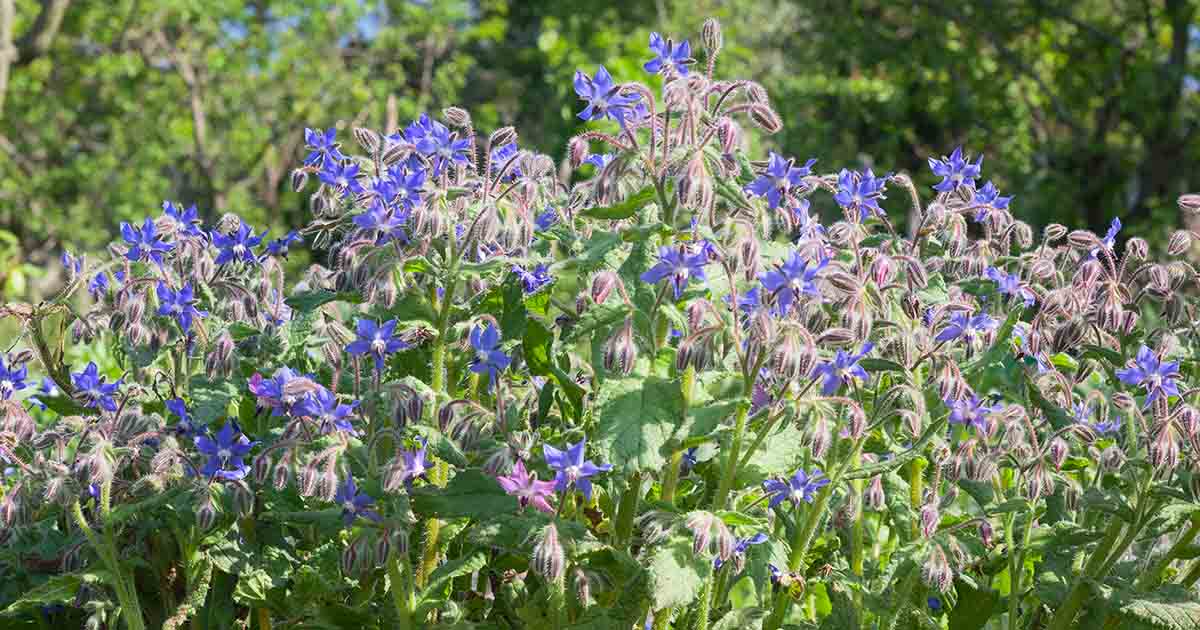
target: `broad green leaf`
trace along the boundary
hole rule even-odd
[[[661,470],[666,463],[663,450],[683,417],[683,401],[679,384],[656,376],[641,377],[636,376],[609,380],[604,383],[596,401],[597,424],[595,441],[606,462],[625,472]]]
[[[718,620],[715,624],[711,626],[712,630],[759,630],[769,611],[765,609],[756,607],[732,609]]]
[[[109,574],[102,570],[90,570],[85,572],[56,575],[25,593],[21,597],[6,608],[4,612],[13,612],[30,607],[61,603],[73,600],[77,596],[80,586],[87,585],[105,583],[109,582]]]
[[[1121,628],[1138,628],[1144,626],[1150,628],[1169,630],[1194,630],[1200,627],[1200,601],[1189,589],[1176,585],[1168,585],[1150,593],[1134,594],[1126,591],[1118,592],[1109,603],[1113,608],[1112,613],[1122,621]]]
[[[460,448],[448,437],[435,427],[428,425],[418,424],[413,426],[415,432],[425,439],[431,452],[441,459],[458,468],[466,468],[468,464],[467,458]]]
[[[960,578],[956,583],[957,602],[949,613],[950,627],[956,630],[978,630],[984,627],[993,616],[1000,600],[1000,594],[994,590],[985,588],[981,589],[975,587]]]
[[[48,397],[39,395],[38,400],[45,404],[47,408],[62,416],[68,416],[79,415],[86,416],[99,415],[99,409],[84,407],[73,399],[65,396],[56,396]]]
[[[315,289],[296,293],[285,299],[285,304],[295,311],[302,313],[311,312],[328,303],[336,301],[342,301],[357,304],[362,302],[362,297],[357,294],[347,292],[339,293],[323,289]]]
[[[464,558],[459,558],[448,562],[439,567],[431,573],[427,584],[422,592],[422,598],[431,601],[440,599],[439,591],[454,578],[471,573],[483,568],[487,563],[487,556],[480,551]]]
[[[215,421],[224,419],[232,413],[236,416],[236,410],[230,412],[230,404],[236,400],[240,394],[239,387],[233,382],[229,380],[213,381],[202,375],[197,375],[192,377],[190,384],[191,406],[192,414],[196,421],[202,424],[209,424]]]
[[[711,570],[711,558],[693,553],[691,542],[683,537],[675,537],[668,542],[657,546],[651,554],[647,569],[649,575],[653,608],[659,610],[670,607],[685,606],[694,600],[700,591],[704,580]]]
[[[411,507],[418,515],[442,518],[458,518],[462,517],[477,518],[492,516],[498,513],[508,513],[516,511],[518,507],[517,499],[506,494],[495,479],[478,470],[470,469],[458,473],[445,488],[430,486],[414,489],[411,495]]]
[[[860,359],[859,363],[863,368],[870,372],[893,371],[904,373],[908,370],[902,365],[892,360],[879,358],[868,358]]]
[[[632,217],[644,206],[654,201],[656,192],[653,185],[649,185],[632,194],[623,201],[614,205],[589,208],[582,211],[579,216],[596,219],[618,220]]]

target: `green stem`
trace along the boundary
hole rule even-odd
[[[270,612],[266,607],[261,607],[257,609],[258,623],[260,630],[271,630],[272,626]]]
[[[674,497],[675,493],[681,473],[682,459],[684,454],[684,450],[677,450],[673,452],[668,464],[668,468],[665,472],[662,484],[661,495],[661,500],[670,504],[674,504]]]
[[[428,577],[437,567],[440,529],[441,529],[441,521],[436,518],[430,518],[427,523],[426,536],[424,542],[421,563],[415,577],[416,588],[423,588]],[[448,479],[448,465],[445,461],[438,459],[431,472],[430,479],[436,487],[444,487]]]
[[[108,535],[102,540],[91,527],[83,514],[80,502],[76,501],[72,504],[72,516],[78,526],[97,553],[112,576],[112,584],[116,592],[121,611],[121,616],[130,630],[145,630],[142,612],[135,588],[131,589],[127,582],[114,547]]]
[[[408,571],[400,565],[401,553],[394,545],[389,555],[388,570],[394,605],[396,609],[399,630],[409,630],[413,628],[412,611],[411,584],[408,578]],[[404,556],[404,565],[408,566],[408,558]]]
[[[552,581],[550,593],[550,607],[553,623],[554,630],[561,630],[567,626],[566,604],[565,593],[565,579],[560,575],[558,578]]]
[[[1141,575],[1136,584],[1136,590],[1145,591],[1155,588],[1161,582],[1162,574],[1167,568],[1192,542],[1200,532],[1200,513],[1196,513],[1192,516],[1189,528],[1179,537],[1176,542],[1161,559],[1152,565]]]
[[[729,454],[726,461],[726,468],[721,478],[712,504],[715,510],[724,508],[727,497],[732,487],[736,476],[749,407],[747,404],[743,403],[739,405],[735,419],[734,431]],[[749,393],[744,391],[744,396],[748,397]]]
[[[652,630],[667,630],[669,626],[673,609],[671,608],[665,608],[655,614]]]
[[[617,513],[617,518],[614,531],[615,546],[620,549],[625,549],[631,543],[634,518],[636,514],[642,486],[640,474],[635,472],[631,477],[622,495]]]
[[[915,566],[909,571],[907,576],[902,584],[896,600],[896,604],[895,608],[889,611],[888,616],[882,619],[879,626],[880,630],[893,630],[906,608],[916,585],[918,579],[919,571]]]
[[[1019,630],[1018,621],[1020,614],[1020,602],[1023,589],[1021,584],[1024,571],[1024,550],[1028,547],[1033,526],[1034,512],[1031,508],[1022,544],[1019,548],[1015,546],[1015,532],[1016,514],[1011,514],[1006,531],[1006,536],[1010,561],[1009,571],[1010,577],[1009,606],[1009,617],[1008,624],[1009,630]]]
[[[1082,573],[1078,576],[1062,606],[1058,609],[1048,625],[1046,630],[1068,630],[1075,617],[1085,602],[1089,591],[1088,582],[1103,563],[1124,527],[1124,523],[1118,518],[1113,518],[1107,531],[1105,537],[1093,552]]]
[[[915,513],[920,513],[923,502],[923,471],[928,462],[919,457],[911,462],[909,470],[910,504]],[[920,534],[920,523],[919,519],[913,519],[910,534],[910,539],[914,540],[918,538]]]
[[[1189,589],[1200,579],[1200,560],[1195,560],[1190,569],[1183,579],[1180,583],[1184,588]]]
[[[694,630],[708,630],[709,625],[710,605],[713,589],[713,583],[716,578],[710,564],[710,567],[701,593],[699,598],[697,611],[694,626]]]

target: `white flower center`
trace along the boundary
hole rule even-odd
[[[233,252],[239,256],[243,256],[246,251],[245,245],[239,244],[232,248]]]
[[[382,337],[380,333],[376,333],[371,345],[373,353],[374,352],[381,355],[385,353],[387,344],[385,340]]]
[[[227,448],[219,449],[217,454],[219,458],[223,461],[227,461],[232,455],[231,450]]]
[[[349,512],[356,512],[356,507],[352,499],[347,499],[343,504],[343,509]]]
[[[799,502],[803,500],[804,494],[802,489],[793,489],[790,494],[791,500],[795,502]]]
[[[570,481],[574,481],[578,479],[582,469],[578,466],[573,465],[566,468],[565,471]]]

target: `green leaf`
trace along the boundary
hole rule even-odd
[[[757,630],[762,627],[762,623],[768,614],[767,610],[756,607],[732,609],[711,626],[711,630]]]
[[[302,313],[311,312],[328,303],[336,301],[342,301],[357,304],[362,302],[362,296],[350,292],[338,293],[323,289],[315,289],[296,293],[285,299],[285,304],[295,311]]]
[[[596,443],[602,453],[605,461],[626,472],[661,470],[667,461],[662,451],[674,433],[683,416],[683,401],[679,384],[656,376],[641,377],[636,376],[609,380],[604,383],[597,398],[596,407],[598,417]]]
[[[1200,627],[1200,601],[1187,589],[1178,585],[1168,585],[1150,593],[1142,594],[1134,594],[1126,591],[1118,592],[1110,603],[1114,609],[1112,613],[1127,623],[1120,624],[1120,628],[1131,628],[1130,623],[1139,623],[1149,627],[1167,630],[1194,630]]]
[[[693,553],[691,542],[683,537],[675,537],[668,542],[655,548],[650,557],[647,569],[650,581],[650,593],[654,609],[659,610],[670,607],[685,606],[695,599],[701,589],[705,577],[711,569],[711,559],[698,554]]]
[[[196,421],[203,424],[208,424],[226,417],[230,414],[229,408],[231,403],[240,396],[239,388],[231,381],[226,380],[214,381],[202,375],[195,375],[190,382],[191,406],[192,414]]]
[[[471,469],[458,473],[445,488],[427,486],[412,490],[411,503],[413,511],[421,515],[442,518],[477,518],[515,511],[519,507],[516,498],[506,494],[495,479],[478,470]]]
[[[458,468],[467,468],[468,460],[460,448],[448,437],[435,427],[422,424],[412,426],[415,432],[425,439],[431,452],[441,459]]]
[[[879,358],[864,358],[859,361],[860,365],[869,372],[894,371],[903,373],[908,371],[903,365],[891,360]]]
[[[615,220],[626,219],[633,216],[644,206],[652,202],[655,198],[655,187],[649,185],[634,193],[621,202],[611,206],[595,207],[583,210],[580,215],[586,218]]]
[[[8,606],[3,612],[8,613],[31,607],[66,602],[74,599],[83,585],[109,582],[109,574],[102,570],[92,570],[87,572],[73,573],[53,576],[44,582],[25,593],[17,600]]]
[[[996,607],[1000,600],[1000,594],[993,590],[985,588],[981,589],[975,587],[959,578],[956,582],[957,601],[949,614],[950,627],[956,630],[978,630],[984,627],[996,611]]]
[[[859,611],[844,587],[835,582],[830,582],[826,584],[831,607],[831,614],[821,622],[820,630],[857,630],[862,627]]]
[[[99,410],[94,408],[87,408],[80,405],[74,399],[64,396],[43,397],[39,396],[38,400],[45,404],[47,408],[62,416],[71,416],[75,415],[88,416],[99,415]]]
[[[422,598],[428,600],[440,599],[439,591],[443,589],[450,581],[457,577],[468,574],[483,568],[487,563],[487,556],[480,551],[467,557],[454,560],[446,563],[439,567],[429,575],[429,580],[422,593]]]
[[[433,266],[429,260],[423,256],[418,256],[405,260],[402,268],[405,273],[432,273],[434,270]]]
[[[236,341],[241,341],[254,336],[261,334],[260,331],[242,322],[235,322],[230,324],[228,329],[232,338]]]

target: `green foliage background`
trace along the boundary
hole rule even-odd
[[[575,69],[605,64],[618,80],[650,80],[641,70],[650,31],[697,40],[702,17],[717,16],[725,26],[724,75],[755,79],[767,88],[786,125],[768,146],[802,159],[818,156],[823,173],[845,167],[912,172],[921,184],[933,183],[924,161],[959,144],[986,155],[985,174],[1014,199],[1015,215],[1039,226],[1054,221],[1100,230],[1119,215],[1133,233],[1160,244],[1181,220],[1174,199],[1200,188],[1200,22],[1196,0],[979,2],[862,0],[699,0],[658,0],[654,2],[530,0],[154,0],[0,0],[0,295],[29,299],[57,281],[44,271],[62,249],[94,252],[110,240],[119,222],[157,213],[163,198],[197,204],[207,222],[228,211],[279,231],[303,222],[307,200],[289,191],[288,174],[302,155],[302,128],[338,126],[346,143],[352,126],[394,130],[422,111],[457,105],[470,109],[481,133],[506,123],[517,126],[523,144],[561,156],[567,140],[582,129],[570,80]],[[893,215],[903,215],[905,199],[893,198],[885,205]]]

